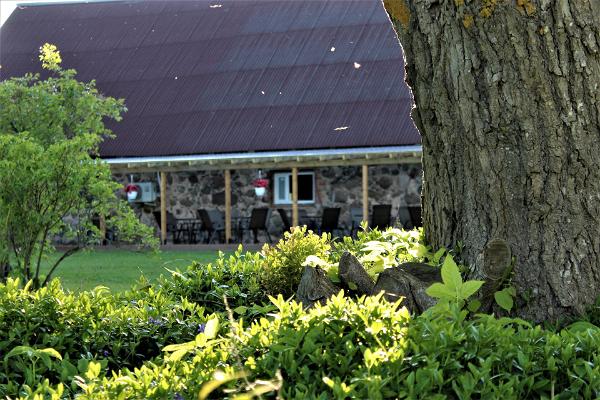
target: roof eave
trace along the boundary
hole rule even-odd
[[[350,148],[302,150],[255,152],[208,154],[167,156],[134,157],[104,158],[114,172],[137,172],[232,169],[253,169],[262,168],[266,169],[300,167],[310,168],[340,165],[371,165],[413,163],[420,162],[422,150],[421,145],[407,145],[405,146],[393,146]]]

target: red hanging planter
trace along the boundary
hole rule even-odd
[[[125,186],[124,190],[127,196],[128,201],[132,202],[133,201],[138,197],[138,195],[141,191],[140,187],[138,185],[132,184],[130,183]]]
[[[264,196],[266,189],[268,186],[268,180],[266,179],[260,178],[253,181],[253,185],[257,196],[260,197]]]

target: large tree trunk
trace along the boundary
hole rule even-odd
[[[398,34],[406,59],[406,79],[412,89],[416,106],[412,116],[422,135],[424,176],[423,193],[423,213],[427,239],[435,247],[465,244],[462,259],[477,271],[483,269],[485,245],[494,238],[507,241],[516,260],[513,281],[519,296],[519,315],[538,320],[579,312],[596,299],[600,289],[600,0],[383,0]]]

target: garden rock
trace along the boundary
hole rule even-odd
[[[385,269],[379,276],[372,292],[374,295],[384,290],[384,297],[389,301],[397,301],[400,297],[404,297],[403,304],[413,313],[419,313],[436,304],[436,300],[425,293],[427,288],[436,282],[441,282],[441,274],[439,269],[423,263],[408,262],[395,267]]]
[[[342,282],[360,295],[371,295],[374,285],[373,281],[357,258],[349,252],[344,252],[339,261],[339,277]]]
[[[320,267],[315,267],[305,266],[304,271],[299,284],[296,295],[297,299],[302,303],[305,308],[310,308],[317,302],[324,304],[332,296],[338,293],[340,289],[332,283],[325,272]]]

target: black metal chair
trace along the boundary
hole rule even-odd
[[[339,218],[341,210],[340,208],[335,208],[327,207],[323,209],[321,221],[319,228],[319,233],[329,233],[333,234],[335,230],[340,231],[339,224]]]
[[[390,226],[391,222],[391,212],[392,206],[388,204],[378,205],[373,206],[372,217],[370,227],[374,229],[375,228],[382,230]]]
[[[410,215],[410,219],[414,228],[421,227],[422,225],[422,210],[420,206],[409,206],[408,209]]]
[[[254,208],[251,213],[250,217],[247,224],[242,224],[240,231],[240,238],[243,243],[243,237],[244,231],[250,230],[253,234],[254,239],[254,243],[258,243],[258,231],[264,231],[268,239],[269,243],[273,243],[267,228],[267,223],[269,212],[269,208],[264,207],[262,208]]]
[[[284,209],[278,208],[277,210],[280,216],[283,226],[283,232],[281,233],[284,233],[290,230],[291,228],[291,224],[286,212]]]
[[[171,213],[167,211],[167,235],[170,233],[172,236],[172,242],[175,244],[191,240],[190,231],[188,224],[182,223]],[[154,211],[153,214],[158,225],[161,229],[161,211]]]
[[[224,234],[224,228],[214,221],[209,212],[205,209],[200,209],[196,212],[201,223],[198,229],[199,234],[205,235],[204,243],[208,244],[213,239],[215,235],[220,239]]]

